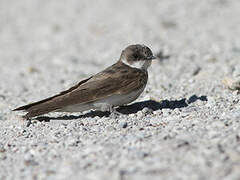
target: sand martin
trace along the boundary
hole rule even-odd
[[[19,107],[13,110],[16,111],[23,110],[27,112],[27,113],[24,117],[28,119],[33,117],[51,112],[81,112],[92,109],[114,112],[114,107],[124,105],[130,103],[138,98],[143,91],[147,83],[148,78],[148,74],[147,69],[151,64],[152,60],[156,58],[148,47],[144,45],[137,44],[135,45],[131,45],[124,49],[121,54],[120,59],[116,63],[102,71],[88,78],[83,80],[74,86],[69,89],[51,97],[23,106]]]

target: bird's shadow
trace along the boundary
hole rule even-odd
[[[207,96],[202,96],[192,95],[189,99],[184,98],[179,100],[163,100],[159,102],[152,100],[143,101],[134,103],[126,106],[122,106],[118,108],[117,107],[117,111],[123,114],[127,115],[136,113],[139,111],[143,110],[144,108],[148,108],[152,110],[153,111],[155,111],[163,109],[171,109],[182,108],[186,107],[190,104],[193,103],[198,100],[203,101],[207,101]],[[38,117],[35,119],[41,121],[60,120],[73,120],[81,118],[86,118],[90,117],[92,118],[97,116],[100,117],[107,117],[111,114],[109,112],[95,111],[91,111],[87,113],[82,115],[77,116],[73,115],[67,116],[68,115],[57,117],[50,117],[44,116]]]

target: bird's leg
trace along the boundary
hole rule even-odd
[[[120,116],[123,114],[119,112],[115,109],[117,108],[113,108],[115,107],[110,105],[109,107],[110,117],[114,119],[115,119]]]
[[[21,117],[24,121],[27,121],[26,127],[29,127],[32,123],[31,118],[30,118],[26,115],[25,115]]]
[[[112,105],[105,103],[99,103],[101,104],[96,104],[95,107],[96,107],[102,111],[108,111],[110,113],[110,117],[114,118],[114,119],[121,115],[123,115],[117,111],[116,110],[113,105]]]

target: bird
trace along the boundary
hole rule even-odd
[[[51,112],[81,112],[94,109],[94,110],[109,111],[111,115],[117,113],[115,109],[116,107],[126,105],[136,100],[145,89],[148,79],[148,69],[154,59],[158,59],[153,54],[150,48],[142,44],[128,45],[122,52],[119,59],[116,63],[100,72],[81,81],[72,87],[60,93],[45,99],[22,106],[15,109],[12,111],[24,111],[27,113],[22,117],[29,119]]]

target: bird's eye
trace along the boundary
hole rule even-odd
[[[144,51],[144,56],[147,57],[151,54],[147,51]]]
[[[138,59],[139,57],[137,53],[133,53],[132,56],[134,59]]]

